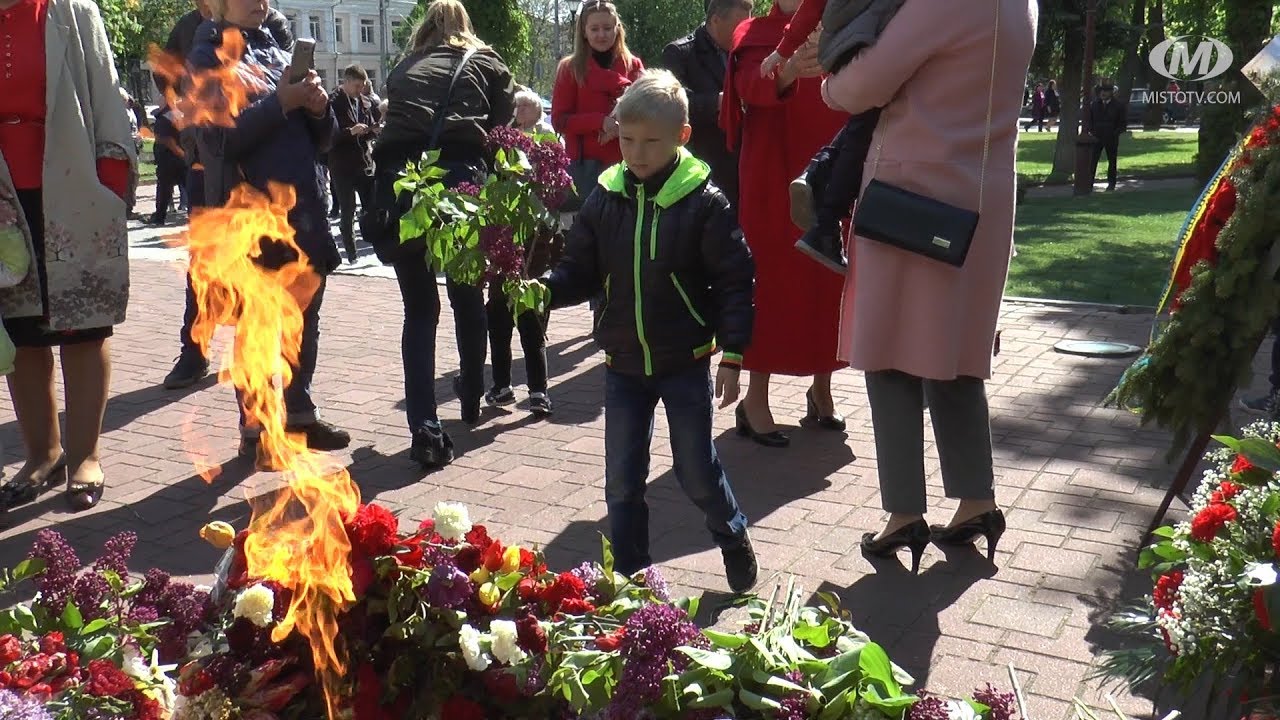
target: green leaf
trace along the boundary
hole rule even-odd
[[[739,690],[738,696],[741,702],[749,708],[755,710],[768,710],[775,711],[781,708],[780,702],[772,698],[760,694],[754,693],[744,688]]]
[[[699,709],[717,707],[730,708],[735,695],[733,688],[724,688],[713,693],[707,694],[686,703],[686,707],[693,709]]]
[[[695,597],[685,597],[677,600],[672,604],[684,611],[690,619],[696,617],[700,606],[700,600]]]
[[[109,635],[103,635],[94,638],[87,643],[84,648],[84,654],[91,659],[101,659],[106,657],[112,653],[115,646],[115,639]]]
[[[794,692],[803,693],[809,693],[808,689],[784,678],[775,675],[768,677],[765,686],[780,693],[785,694]]]
[[[14,620],[18,626],[25,631],[33,633],[37,631],[37,623],[36,618],[31,608],[26,605],[19,605],[12,609]]]
[[[38,575],[44,572],[46,565],[44,560],[39,558],[29,558],[17,564],[10,574],[10,578],[14,584]]]
[[[1159,562],[1158,557],[1152,547],[1145,547],[1140,552],[1138,563],[1138,569],[1147,569]]]
[[[509,573],[504,573],[497,578],[493,583],[503,592],[507,592],[516,587],[523,578],[523,574],[517,570]]]
[[[1152,536],[1169,539],[1173,538],[1175,530],[1173,526],[1162,526],[1151,532]]]
[[[793,630],[792,635],[797,641],[805,642],[815,647],[824,648],[828,646],[832,641],[830,633],[830,629],[826,623],[819,625],[802,624],[797,625]]]
[[[614,574],[615,558],[610,540],[602,532],[601,536],[602,548],[602,568],[604,577],[608,578],[612,578]],[[521,298],[523,300],[525,295],[533,291],[530,286],[526,286],[523,290]]]
[[[686,646],[682,646],[676,649],[689,657],[697,664],[712,669],[724,671],[733,666],[733,658],[729,655],[721,652]]]
[[[1273,473],[1280,471],[1280,448],[1270,441],[1255,437],[1237,439],[1224,436],[1215,436],[1215,439],[1246,458],[1250,463],[1263,470]]]
[[[863,647],[859,659],[859,668],[865,679],[877,684],[886,691],[886,695],[896,695],[901,694],[901,688],[894,676],[892,664],[885,650],[876,643],[872,642]]]
[[[738,634],[725,633],[708,628],[702,630],[702,634],[710,640],[715,646],[726,649],[734,649],[740,647],[748,642],[748,638],[742,635]]]
[[[841,693],[832,699],[822,710],[818,717],[821,720],[838,720],[845,717],[851,702],[854,698],[854,690],[851,689]]]
[[[69,601],[66,606],[62,615],[61,622],[68,629],[73,631],[81,629],[84,625],[83,616],[74,603]]]

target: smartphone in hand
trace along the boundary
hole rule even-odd
[[[306,78],[308,73],[314,66],[314,56],[316,41],[312,39],[296,39],[288,77],[290,83],[300,82]]]

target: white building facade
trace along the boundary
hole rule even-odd
[[[278,8],[291,22],[295,37],[316,39],[315,67],[327,89],[333,89],[340,83],[342,70],[352,64],[360,64],[368,73],[375,90],[381,94],[387,69],[383,67],[383,61],[392,62],[399,52],[393,41],[394,34],[417,4],[412,0],[340,0],[333,2],[322,0],[273,0],[272,5]],[[387,22],[382,22],[383,12]]]

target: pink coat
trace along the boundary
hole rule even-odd
[[[833,106],[855,113],[884,106],[865,167],[864,186],[872,177],[956,206],[979,210],[980,220],[965,266],[957,268],[854,235],[851,270],[843,296],[840,357],[862,371],[895,370],[930,379],[948,380],[963,376],[990,378],[994,336],[1011,254],[1014,219],[1017,125],[1027,69],[1035,44],[1038,9],[1036,0],[990,0],[957,7],[953,0],[907,0],[876,43],[825,83],[824,95]],[[990,145],[980,209],[979,190],[989,91],[993,84],[993,44],[995,48]],[[996,3],[1000,12],[998,44],[995,40]],[[877,168],[877,146],[883,150]]]

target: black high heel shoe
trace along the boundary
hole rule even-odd
[[[812,424],[822,429],[842,432],[846,430],[847,426],[845,419],[841,415],[834,413],[828,416],[820,415],[813,393],[812,387],[806,393],[807,414],[802,420],[802,424]]]
[[[900,548],[909,547],[912,557],[912,575],[918,574],[922,555],[930,540],[931,535],[929,525],[923,520],[917,520],[877,540],[874,532],[864,533],[860,546],[864,555],[879,558],[893,557]]]
[[[758,432],[753,429],[748,418],[744,404],[738,403],[735,413],[736,419],[736,431],[741,436],[747,437],[758,444],[768,447],[781,448],[788,447],[790,443],[789,437],[780,431],[776,430],[765,433]]]
[[[932,541],[938,544],[956,546],[973,544],[979,536],[985,537],[987,544],[987,556],[989,561],[993,561],[999,540],[1007,528],[1005,517],[999,508],[979,515],[964,522],[953,526],[934,525],[929,527]]]

